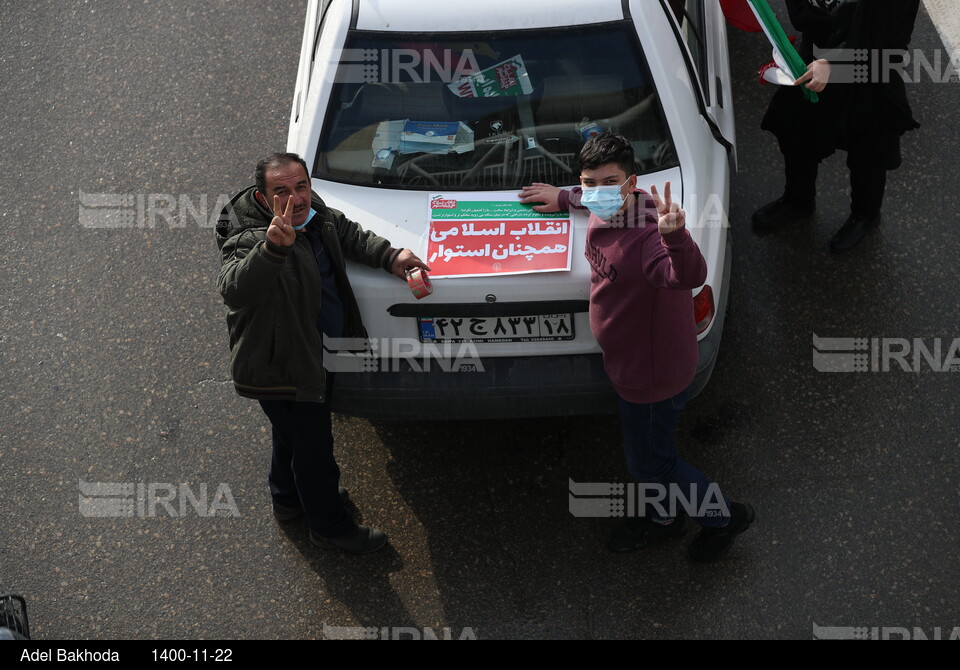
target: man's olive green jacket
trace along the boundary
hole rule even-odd
[[[312,246],[305,234],[299,231],[293,247],[280,247],[267,240],[266,233],[274,215],[254,199],[255,187],[249,187],[235,196],[220,213],[216,230],[221,259],[218,288],[228,309],[227,318],[230,339],[232,375],[237,393],[248,398],[316,402],[325,402],[326,378],[318,319],[322,307],[320,274]],[[388,241],[362,228],[338,211],[328,208],[315,192],[310,205],[317,213],[308,225],[321,227],[322,239],[334,270],[344,313],[344,337],[366,338],[358,306],[346,274],[345,258],[390,272],[393,262],[401,251],[391,247]]]

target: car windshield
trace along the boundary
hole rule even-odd
[[[588,137],[608,129],[622,134],[632,142],[636,153],[638,175],[676,166],[677,159],[649,71],[630,21],[574,28],[496,33],[393,33],[351,32],[339,63],[313,172],[315,177],[360,185],[428,190],[438,188],[472,190],[513,189],[534,181],[566,186],[578,184],[578,153]]]

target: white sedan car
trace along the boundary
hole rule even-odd
[[[568,188],[579,184],[578,153],[586,138],[605,129],[619,132],[634,144],[640,186],[672,184],[674,196],[687,211],[688,227],[708,262],[708,281],[694,297],[700,360],[692,395],[704,388],[717,358],[728,295],[731,255],[726,215],[735,141],[725,25],[718,3],[708,0],[538,0],[465,3],[388,0],[309,0],[287,147],[306,159],[315,189],[327,204],[400,247],[412,249],[432,266],[433,294],[421,300],[384,272],[352,264],[348,271],[375,353],[359,369],[337,376],[336,410],[370,418],[498,418],[615,412],[617,404],[587,319],[591,269],[584,255],[588,216],[578,210],[542,221],[516,200],[521,187],[536,181]],[[351,369],[342,350],[333,369]]]

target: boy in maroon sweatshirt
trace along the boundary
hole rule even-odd
[[[607,545],[614,551],[638,550],[652,540],[682,535],[686,518],[667,506],[674,495],[693,502],[695,509],[707,511],[696,519],[703,528],[690,546],[690,557],[696,560],[715,560],[729,549],[737,535],[747,529],[754,519],[753,507],[725,499],[705,475],[678,456],[673,435],[696,371],[698,352],[692,292],[705,282],[707,270],[704,258],[685,226],[685,212],[671,200],[670,183],[666,184],[662,200],[653,186],[652,197],[637,188],[634,153],[631,144],[622,136],[606,132],[587,141],[580,154],[581,186],[568,191],[536,182],[520,192],[521,203],[543,202],[536,211],[547,212],[587,207],[591,212],[585,252],[592,269],[590,309],[591,329],[603,352],[604,366],[620,398],[620,412],[628,471],[643,485],[647,500],[665,492],[663,504],[647,503],[642,517],[629,518],[611,534]]]

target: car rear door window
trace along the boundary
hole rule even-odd
[[[680,28],[680,35],[685,45],[689,49],[698,78],[705,97],[705,102],[709,107],[710,103],[708,48],[705,40],[706,32],[706,22],[704,0],[669,0],[669,5]]]

